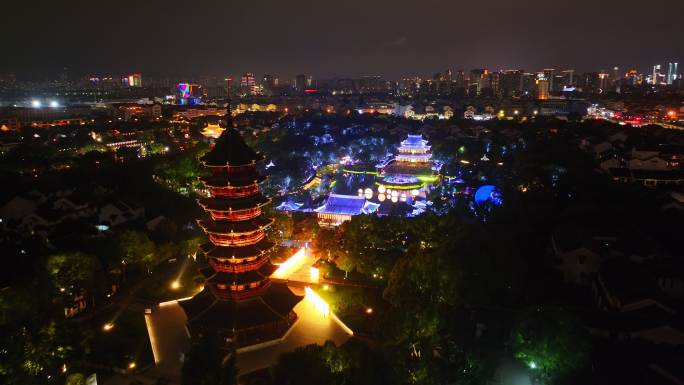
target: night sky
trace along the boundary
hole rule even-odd
[[[249,70],[261,75],[268,72],[286,79],[302,72],[318,78],[379,74],[391,79],[406,75],[429,75],[447,69],[486,67],[492,69],[523,68],[531,71],[546,68],[589,70],[635,67],[647,72],[650,65],[675,60],[684,61],[684,29],[681,23],[684,7],[683,0],[516,0],[463,1],[453,0],[220,0],[128,0],[106,1],[55,0],[22,1],[4,0],[2,4],[2,56],[0,73],[14,73],[20,76],[46,76],[68,66],[70,74],[136,72],[153,75],[212,75],[237,74]]]

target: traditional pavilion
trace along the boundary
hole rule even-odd
[[[225,347],[243,348],[248,346],[280,341],[297,320],[297,315],[292,309],[303,298],[292,293],[285,283],[271,282],[270,276],[276,268],[268,258],[275,245],[266,238],[267,231],[273,220],[262,215],[262,208],[271,201],[261,194],[259,185],[265,178],[257,173],[256,166],[264,157],[248,147],[239,133],[229,126],[220,136],[212,150],[200,159],[211,175],[200,178],[209,191],[209,197],[197,200],[209,216],[197,222],[207,235],[209,242],[200,247],[210,265],[200,271],[205,277],[204,289],[193,297],[179,302],[187,317],[186,328],[190,336],[215,335],[222,339]]]
[[[331,193],[328,197],[325,204],[315,209],[319,225],[323,227],[333,227],[338,226],[344,222],[351,220],[352,216],[363,214],[369,214],[375,212],[379,205],[366,200],[364,196],[359,196],[336,194]]]
[[[438,177],[433,167],[431,148],[427,140],[423,139],[421,134],[413,135],[409,134],[406,140],[402,141],[397,154],[392,160],[378,165],[377,168],[379,178],[378,185],[387,189],[398,190],[416,190],[424,187],[426,183],[436,181]]]

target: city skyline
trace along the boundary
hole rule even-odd
[[[387,78],[418,75],[427,76],[444,68],[542,69],[547,68],[573,68],[579,71],[635,67],[644,72],[658,62],[677,61],[684,48],[676,23],[663,23],[658,17],[624,23],[635,9],[613,0],[597,4],[584,0],[559,5],[533,0],[517,2],[515,6],[499,2],[483,5],[455,4],[437,0],[420,3],[379,1],[367,4],[354,0],[336,6],[333,13],[327,6],[308,1],[277,3],[266,1],[232,5],[207,3],[192,7],[179,3],[150,1],[140,4],[125,0],[111,7],[104,3],[92,4],[79,1],[41,4],[43,11],[35,13],[34,4],[8,3],[8,14],[15,15],[8,22],[4,45],[8,51],[17,53],[11,61],[0,64],[0,73],[14,73],[23,77],[40,78],[66,67],[77,73],[139,72],[156,76],[170,76],[178,74],[219,75],[227,71],[236,74],[247,72],[262,74],[277,73],[284,78],[293,78],[301,72],[319,78],[380,74]],[[684,4],[670,0],[659,0],[650,6],[675,15],[684,11]]]

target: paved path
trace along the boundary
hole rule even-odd
[[[323,345],[328,339],[338,344],[344,343],[350,336],[330,315],[324,315],[317,309],[309,298],[304,298],[294,309],[298,316],[298,320],[284,340],[280,343],[253,351],[238,354],[237,364],[241,374],[245,374],[255,370],[268,367],[274,364],[281,353],[293,350],[298,347],[310,344],[316,344]],[[172,301],[161,305],[153,310],[151,314],[145,314],[150,339],[157,363],[156,367],[148,374],[176,380],[179,378],[181,364],[180,362],[181,352],[187,351],[189,342],[185,329],[186,317],[178,302]],[[296,294],[303,295],[303,288],[291,287]]]

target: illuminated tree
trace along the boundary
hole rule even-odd
[[[585,366],[588,350],[588,341],[586,333],[579,321],[571,314],[559,308],[541,306],[523,310],[519,315],[512,332],[512,348],[516,357],[530,368],[532,374],[543,380],[559,380]]]
[[[62,321],[52,307],[50,302],[36,294],[47,287],[34,286],[31,291],[25,289],[7,288],[0,290],[0,345],[3,349],[0,353],[0,383],[9,385],[32,384],[45,383],[46,376],[56,374],[73,350],[67,341],[71,331]]]
[[[72,373],[67,376],[65,383],[65,385],[86,385],[86,377],[84,374],[80,373]]]
[[[53,280],[55,286],[59,288],[67,288],[74,287],[77,289],[84,289],[90,292],[95,292],[101,284],[102,270],[99,260],[95,257],[91,255],[82,253],[65,253],[50,256],[47,261],[46,268]]]
[[[120,258],[127,263],[136,264],[149,268],[153,267],[157,262],[157,258],[155,254],[155,245],[145,233],[128,230],[121,234],[115,241],[115,250]]]

